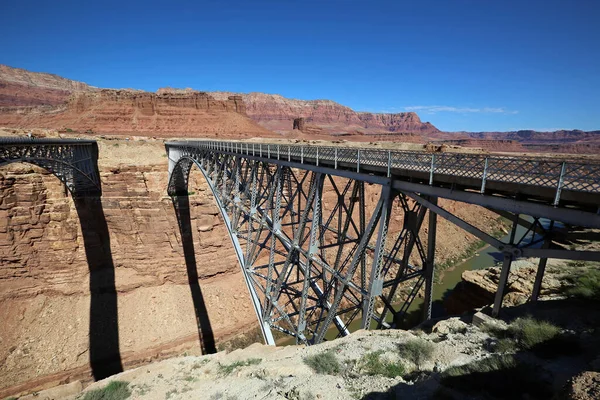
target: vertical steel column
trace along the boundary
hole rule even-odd
[[[434,274],[434,266],[435,256],[436,240],[437,218],[437,214],[429,210],[429,225],[428,232],[427,255],[427,263],[425,271],[425,291],[423,317],[425,321],[431,319],[432,307],[433,284]],[[429,200],[435,205],[437,205],[437,197],[433,197]]]
[[[536,302],[538,298],[541,291],[541,287],[544,274],[547,262],[547,257],[542,257],[539,262],[535,280],[530,301],[532,302]],[[542,248],[547,250],[550,246],[552,241],[552,232],[554,221],[551,221],[548,231],[546,232],[546,236]]]
[[[367,299],[363,299],[363,306],[361,326],[362,329],[369,329],[373,315],[373,309],[375,304],[376,298],[383,293],[383,281],[381,275],[382,268],[386,242],[393,199],[393,195],[390,186],[386,185],[383,187],[381,196],[384,200],[381,216],[379,220],[379,227],[372,267],[369,282],[368,295]],[[366,288],[365,283],[361,287]],[[360,206],[364,208],[364,203]]]
[[[365,197],[364,182],[357,182],[359,190],[358,192],[359,196],[359,236],[364,234],[365,230],[366,222],[365,210],[366,206],[365,201]],[[361,261],[361,287],[365,288],[367,284],[366,279],[366,260],[364,257]],[[363,296],[363,304],[366,300],[364,294]],[[390,194],[386,192],[386,197]]]
[[[296,343],[303,342],[306,340],[304,332],[306,328],[306,312],[308,296],[308,291],[310,284],[313,259],[319,251],[318,238],[320,228],[319,224],[321,220],[320,216],[322,211],[321,206],[323,185],[325,176],[318,172],[312,182],[315,187],[315,194],[312,206],[312,214],[309,243],[308,254],[306,258],[306,264],[303,273],[304,276],[302,289],[298,320],[298,335],[296,338]],[[298,266],[300,270],[300,260]],[[309,204],[305,205],[308,209]]]
[[[509,274],[513,259],[513,253],[506,251],[504,253],[504,258],[499,282],[492,311],[492,316],[497,317],[500,311]],[[514,217],[513,224],[510,237],[510,246],[514,243],[515,236],[518,223],[519,214],[515,214]]]
[[[276,234],[281,232],[281,227],[280,217],[281,207],[282,192],[283,168],[285,167],[279,166],[275,174],[275,198],[272,204],[271,213],[271,217],[273,225],[273,231],[271,236],[271,240],[268,269],[266,282],[265,297],[265,305],[263,318],[266,322],[270,322],[270,315],[265,314],[269,308],[269,302],[272,297],[272,290],[273,276],[275,269],[275,255],[277,240]]]

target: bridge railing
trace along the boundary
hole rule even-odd
[[[475,179],[481,182],[480,192],[484,193],[487,182],[498,182],[515,183],[556,189],[555,204],[559,202],[561,190],[600,193],[600,163],[594,160],[585,161],[555,158],[527,157],[457,153],[430,153],[417,151],[352,148],[329,146],[236,142],[205,141],[171,142],[167,144],[193,147],[272,159],[291,161],[316,165],[326,162],[336,168],[342,164],[351,165],[359,172],[366,166],[386,168],[388,177],[396,169],[429,173],[429,183],[432,184],[435,176],[440,174]]]

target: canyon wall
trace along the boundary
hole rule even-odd
[[[71,379],[90,378],[89,329],[99,323],[90,320],[90,276],[80,221],[73,201],[67,194],[57,178],[36,167],[15,164],[0,170],[0,314],[2,322],[0,330],[0,398],[7,387],[33,388]],[[103,169],[101,174],[103,187],[102,205],[109,231],[118,307],[118,329],[121,357],[126,367],[187,349],[199,352],[199,335],[177,223],[170,198],[165,197],[167,165],[165,161],[159,165],[123,166]],[[195,195],[190,196],[192,224],[200,285],[214,334],[218,341],[256,325],[256,318],[227,233],[200,173],[196,172],[192,177],[201,179],[192,185]]]
[[[212,97],[223,100],[233,95],[241,96],[245,104],[248,116],[269,129],[280,131],[288,131],[292,130],[294,118],[304,117],[308,124],[318,126],[328,133],[361,132],[366,133],[389,132],[429,134],[440,131],[428,122],[423,123],[415,112],[397,113],[379,113],[357,112],[350,108],[330,100],[306,100],[290,99],[279,95],[260,93],[239,94],[228,92],[211,92]]]
[[[57,106],[65,103],[72,93],[94,90],[94,88],[82,82],[75,81],[52,74],[31,72],[23,69],[15,68],[4,65],[0,65],[0,107],[21,107],[45,105]]]
[[[246,116],[245,105],[239,96],[231,96],[225,100],[216,100],[204,92],[190,91],[164,90],[154,93],[132,90],[121,90],[104,89],[73,93],[66,104],[49,109],[18,107],[4,108],[0,115],[0,126],[27,128],[39,127],[93,133],[161,135],[160,136],[178,136],[247,137],[258,136],[267,137],[276,135],[260,126]]]

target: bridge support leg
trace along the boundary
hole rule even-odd
[[[542,280],[544,275],[547,262],[547,258],[541,258],[539,262],[533,289],[532,294],[530,301],[532,302],[536,302],[539,296],[541,290]]]
[[[547,257],[542,257],[539,262],[535,280],[530,301],[532,302],[536,302],[538,298],[541,291],[541,287],[544,274],[547,262]],[[551,221],[549,231],[546,236],[542,249],[549,249],[552,240],[551,233],[553,227],[554,221]]]
[[[492,316],[496,318],[499,314],[501,308],[505,290],[513,259],[513,253],[504,252],[504,258],[499,282],[492,311]],[[519,215],[515,213],[509,243],[512,245],[515,239],[516,231],[518,224]]]
[[[427,261],[425,271],[425,293],[424,302],[423,319],[427,320],[431,319],[432,305],[434,270],[435,251],[436,245],[437,214],[429,210],[428,244],[427,242]],[[431,202],[435,205],[437,205],[437,197],[432,197]]]
[[[373,310],[376,299],[383,293],[383,282],[381,274],[382,267],[390,216],[392,207],[392,203],[394,195],[389,186],[385,186],[382,191],[381,195],[383,199],[382,214],[380,217],[378,233],[370,276],[369,283],[368,296],[363,302],[363,312],[361,326],[362,329],[370,329],[371,322],[373,315]],[[361,208],[364,208],[364,204],[361,204]]]
[[[504,259],[501,272],[500,279],[497,290],[493,307],[492,314],[493,317],[498,317],[502,303],[511,266],[513,259],[512,254],[504,254]]]

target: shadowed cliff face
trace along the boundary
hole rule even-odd
[[[115,274],[110,243],[110,236],[100,197],[74,198],[75,205],[79,219],[89,272],[90,309],[89,340],[89,361],[94,379],[99,380],[123,371],[119,343],[117,294],[115,286]]]
[[[172,202],[166,195],[167,165],[101,168],[103,195],[101,201],[74,202],[66,193],[59,180],[41,169],[23,164],[14,164],[0,169],[0,318],[3,322],[0,326],[0,398],[6,387],[42,387],[67,379],[101,378],[119,370],[121,362],[125,368],[155,359],[187,351],[198,354],[214,350],[215,342],[255,326],[256,319],[227,234],[218,216],[218,212],[201,176],[193,175],[186,234],[192,237],[184,249]],[[196,271],[186,262],[194,256],[196,260]],[[215,338],[209,343],[210,330]],[[199,321],[202,337],[199,343]]]

